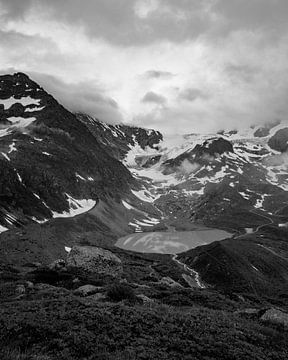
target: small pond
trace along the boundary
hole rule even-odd
[[[204,245],[230,237],[233,235],[223,230],[215,229],[206,229],[204,230],[164,232],[156,232],[134,233],[121,238],[117,241],[116,246],[123,249],[137,252],[148,253],[177,254],[199,246]]]

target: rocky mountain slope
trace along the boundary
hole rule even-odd
[[[125,167],[108,154],[95,139],[85,126],[71,113],[64,108],[51,96],[26,76],[18,73],[12,76],[4,76],[0,77],[1,154],[0,158],[1,164],[1,226],[8,227],[15,222],[23,222],[33,219],[37,221],[43,221],[52,217],[67,216],[71,213],[78,213],[93,207],[100,199],[109,196],[116,198],[123,192],[128,191],[133,179]]]
[[[168,218],[170,213],[177,218],[181,212],[184,217],[189,220],[200,221],[206,225],[215,226],[240,231],[254,231],[259,224],[263,223],[263,216],[282,215],[274,219],[278,223],[285,222],[288,182],[286,151],[283,146],[280,153],[279,144],[288,140],[287,133],[287,124],[281,123],[266,131],[265,136],[260,136],[260,127],[241,133],[233,132],[202,136],[193,134],[160,142],[157,149],[148,149],[141,151],[131,160],[131,155],[133,148],[126,158],[126,163],[136,177],[147,180],[142,187],[148,198],[164,211],[168,208]]]

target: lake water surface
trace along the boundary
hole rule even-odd
[[[231,234],[223,230],[215,229],[204,229],[206,230],[185,231],[181,232],[176,231],[172,232],[151,232],[131,234],[121,238],[117,241],[116,246],[123,249],[137,252],[148,253],[177,254],[199,246],[204,245],[231,237]]]

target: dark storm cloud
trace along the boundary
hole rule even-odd
[[[84,26],[88,34],[115,43],[127,45],[139,45],[159,40],[182,41],[195,38],[203,34],[212,37],[220,36],[233,30],[244,29],[254,30],[261,29],[267,29],[271,32],[277,32],[288,28],[287,22],[288,0],[173,0],[85,0],[85,3],[75,0],[0,0],[8,11],[7,16],[11,18],[21,16],[32,7],[36,5],[40,6],[39,11],[50,14],[53,18],[73,24]]]
[[[7,11],[6,18],[12,18],[21,17],[31,9],[36,6],[40,6],[39,11],[50,16],[56,20],[65,21],[74,25],[84,26],[88,34],[115,42],[130,43],[135,36],[135,32],[137,27],[134,23],[134,19],[133,0],[85,0],[85,3],[78,0],[0,0]]]
[[[26,11],[30,9],[30,8],[33,4],[33,0],[1,0],[0,3],[3,4],[4,7],[6,11],[7,11],[6,16],[10,18],[21,17],[25,14]]]
[[[214,10],[223,16],[227,21],[227,27],[237,29],[245,28],[251,30],[260,29],[269,30],[270,32],[277,31],[284,28],[288,28],[287,22],[288,4],[288,0],[219,0],[215,2]]]
[[[166,103],[166,98],[163,96],[154,92],[150,91],[151,92],[146,93],[144,97],[142,98],[142,102],[145,103],[152,103],[162,105]]]

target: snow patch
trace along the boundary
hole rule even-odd
[[[23,183],[22,178],[18,172],[17,171],[17,175],[19,182],[21,182],[22,184],[22,181]]]
[[[8,154],[12,153],[13,151],[17,151],[17,148],[15,146],[15,142],[13,142],[13,143],[9,145],[9,150]]]
[[[250,198],[250,196],[244,192],[239,192],[239,193],[244,199],[249,200]]]
[[[154,197],[146,190],[138,190],[140,191],[131,190],[131,191],[137,198],[141,200],[141,201],[148,202],[152,203],[155,199],[155,197]]]
[[[26,107],[25,112],[31,112],[40,111],[44,109],[45,107],[44,105],[43,107],[39,107],[27,108]]]
[[[130,210],[134,210],[135,208],[123,200],[122,199],[122,203],[126,209]]]
[[[34,117],[27,118],[19,117],[10,117],[6,119],[13,123],[13,127],[21,128],[24,128],[28,126],[36,120],[36,118]]]
[[[53,218],[63,218],[72,217],[85,213],[89,211],[96,205],[96,201],[89,199],[76,200],[71,196],[67,194],[66,195],[68,198],[68,200],[70,208],[68,212],[59,213],[55,212],[52,212],[53,216]]]
[[[146,220],[141,221],[139,220],[135,220],[135,222],[137,225],[149,227],[153,227],[154,225],[149,223],[143,222]]]
[[[34,105],[39,105],[40,103],[40,99],[34,99],[29,96],[25,97],[23,97],[19,99],[14,99],[16,98],[12,97],[8,99],[0,99],[0,104],[2,104],[4,105],[4,109],[6,110],[10,109],[11,106],[17,103],[19,103],[23,105],[23,106]]]
[[[259,268],[258,270],[254,265],[251,264],[252,268],[258,272],[259,272]]]
[[[2,152],[1,153],[3,156],[7,161],[11,161],[7,154],[6,154]]]
[[[127,224],[135,228],[135,232],[142,232],[142,230],[140,226],[139,225],[132,222],[130,222]]]
[[[7,229],[9,228],[3,227],[5,226],[0,225],[0,233],[2,233],[9,230]]]
[[[84,181],[86,181],[86,179],[79,174],[77,172],[76,175],[75,173],[76,177]]]
[[[261,199],[257,199],[255,206],[255,208],[259,209],[262,208],[263,208],[263,203],[265,199],[265,195],[261,195]]]

